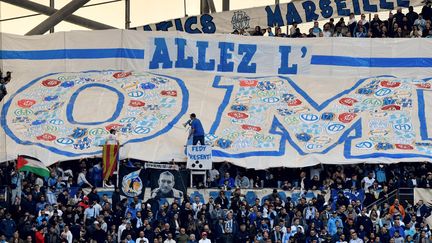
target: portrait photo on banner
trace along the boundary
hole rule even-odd
[[[150,198],[157,199],[165,199],[169,198],[176,199],[182,199],[186,192],[188,180],[188,176],[186,171],[173,170],[159,169],[147,169],[147,173],[149,176],[149,180],[151,189]]]

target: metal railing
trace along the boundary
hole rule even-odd
[[[393,203],[395,199],[399,199],[401,204],[405,206],[408,206],[404,204],[410,203],[411,205],[413,202],[413,188],[399,188],[394,190],[389,193],[387,198],[380,198],[371,204],[366,206],[367,205],[365,205],[368,210],[372,208],[375,204],[378,208],[382,206],[383,204],[387,202],[387,203],[392,204]]]

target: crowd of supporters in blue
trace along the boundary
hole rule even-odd
[[[432,165],[428,163],[405,163],[385,165],[321,165],[299,169],[289,168],[276,168],[265,170],[242,169],[227,162],[218,164],[208,172],[208,180],[197,187],[219,188],[219,196],[207,200],[191,195],[162,204],[153,199],[143,200],[139,198],[122,198],[117,187],[111,195],[98,193],[96,186],[101,182],[100,163],[95,160],[83,160],[79,162],[57,164],[51,167],[51,177],[43,178],[31,173],[16,172],[14,163],[1,165],[0,182],[3,192],[0,196],[0,242],[35,242],[39,243],[78,242],[124,242],[131,243],[152,242],[165,243],[252,242],[348,242],[352,243],[365,242],[432,242],[431,231],[426,219],[431,214],[430,204],[421,200],[410,202],[393,196],[393,190],[400,188],[432,188]],[[273,193],[262,198],[257,198],[252,202],[245,199],[244,191],[261,188],[274,188]],[[294,191],[300,192],[298,197],[283,197],[282,193]],[[352,195],[364,194],[363,198],[347,197],[347,191]],[[316,192],[312,198],[307,196],[312,191]],[[336,195],[328,197],[328,192]],[[379,198],[380,204],[375,203]]]
[[[406,14],[403,13],[401,8],[397,9],[396,13],[390,12],[387,19],[381,20],[378,14],[374,14],[370,21],[368,16],[362,14],[358,20],[352,12],[348,18],[340,18],[337,23],[333,18],[321,27],[318,21],[314,21],[314,26],[310,28],[308,33],[302,33],[297,23],[292,23],[294,24],[288,27],[286,33],[279,27],[275,28],[274,33],[272,28],[261,29],[261,26],[256,26],[254,31],[250,32],[241,30],[233,32],[233,34],[260,36],[269,36],[297,38],[314,37],[345,37],[368,38],[432,38],[431,18],[432,16],[431,2],[429,0],[422,9],[420,13],[415,12],[413,7],[411,6]]]

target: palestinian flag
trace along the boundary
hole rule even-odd
[[[103,179],[106,180],[111,176],[112,176],[114,171],[117,169],[117,165],[119,157],[119,145],[104,145],[103,148],[103,157],[102,155],[103,163]]]
[[[46,177],[50,176],[50,172],[48,168],[39,160],[35,158],[27,156],[18,156],[17,163],[17,171],[24,171],[31,172],[42,177]]]

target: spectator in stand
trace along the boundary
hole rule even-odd
[[[364,177],[361,182],[362,186],[362,188],[366,191],[372,186],[375,181],[374,175],[373,172],[369,172],[368,175],[369,176]]]
[[[432,172],[428,172],[426,177],[421,180],[421,187],[426,188],[432,188]]]
[[[244,189],[249,188],[250,188],[250,182],[248,178],[248,177],[245,176],[244,173],[241,172],[236,176],[235,181],[235,187]]]
[[[372,38],[377,38],[381,37],[381,31],[380,27],[382,23],[383,22],[379,19],[379,15],[378,14],[374,14],[374,16],[371,22],[370,23],[370,29],[372,33]]]
[[[361,23],[361,24],[365,29],[369,29],[369,22],[366,18],[365,14],[361,14],[361,18],[358,22],[358,24]]]
[[[431,10],[432,1],[430,0],[426,0],[425,3],[425,4],[422,8],[421,14],[422,14],[425,20],[431,20],[432,16],[432,8]]]
[[[324,26],[323,35],[323,37],[331,37],[333,34],[331,29],[330,24],[326,23]]]
[[[293,37],[293,36],[296,32],[297,27],[298,29],[298,24],[297,22],[293,22],[290,28],[289,29],[289,36],[292,37]]]
[[[85,187],[90,186],[88,187],[93,187],[93,185],[88,181],[86,177],[87,169],[83,169],[81,172],[78,176],[77,183],[79,187]]]
[[[213,165],[211,170],[208,173],[208,177],[209,187],[217,187],[220,178],[220,174],[218,170],[216,169],[214,165]]]
[[[260,26],[255,26],[254,33],[253,31],[252,36],[263,36],[263,34]]]
[[[339,26],[334,29],[336,29],[334,35],[333,33],[333,37],[344,37],[343,33],[342,32],[342,28],[343,27]]]
[[[322,29],[319,27],[319,23],[318,21],[314,21],[314,25],[312,29],[312,32],[315,37],[320,37],[320,33],[322,33]]]
[[[297,29],[296,27],[294,34],[291,35],[292,38],[299,38],[303,37],[303,35],[298,27]]]
[[[235,187],[235,181],[231,176],[230,178],[230,174],[229,172],[225,172],[223,178],[220,179],[219,183],[219,187],[223,187],[228,188],[230,189]]]
[[[310,182],[309,178],[307,178],[305,170],[304,172],[303,170],[300,174],[299,185],[298,185],[300,189],[301,190],[305,192],[309,190],[310,188]]]
[[[12,190],[11,197],[11,201],[13,205],[16,205],[20,203],[21,202],[22,188],[23,174],[13,169],[11,175],[11,184],[10,186]]]
[[[329,22],[325,23],[329,25],[330,29],[330,30],[333,34],[335,30],[334,18],[330,18]]]
[[[351,233],[351,241],[350,239],[349,243],[363,243],[364,241],[362,239],[358,238],[358,236],[356,232],[355,231]]]
[[[211,240],[207,238],[208,234],[207,232],[203,232],[201,235],[201,240],[200,238],[199,243],[211,243]]]
[[[418,13],[415,12],[413,6],[409,6],[408,10],[409,10],[407,14],[406,15],[406,16],[408,20],[408,24],[411,26],[413,26],[416,19],[417,21],[418,17]]]
[[[357,25],[357,19],[356,21],[354,13],[350,13],[348,23],[347,25],[349,29],[350,34],[352,34],[349,36],[353,36],[354,34],[354,30]]]
[[[396,23],[400,26],[402,26],[403,22],[403,18],[406,16],[402,13],[402,8],[398,7],[400,8],[397,8],[397,10],[396,14],[393,15],[395,16],[393,16],[395,20]]]
[[[398,199],[395,199],[394,202],[394,204],[390,207],[389,212],[392,216],[395,216],[400,215],[403,219],[405,216],[405,211],[404,207],[400,204]]]
[[[421,32],[425,29],[426,25],[426,20],[424,19],[422,14],[419,14],[417,19],[414,22],[414,26],[417,26],[418,28]]]
[[[367,37],[367,33],[363,26],[359,25],[356,28],[354,37],[355,36],[357,38],[363,38]]]
[[[310,27],[309,32],[306,36],[306,37],[311,38],[312,38],[316,37],[314,33],[313,34],[313,30],[315,29],[311,28]]]
[[[431,23],[432,22],[428,21],[427,20],[426,25],[422,32],[422,37],[427,38],[428,38],[432,37],[432,32]]]
[[[281,28],[280,27],[276,27],[275,31],[276,33],[276,37],[287,37],[285,33],[283,33]]]
[[[45,238],[46,226],[40,226],[36,232],[35,233],[35,242],[38,243],[43,243],[45,242]]]
[[[343,26],[341,25],[344,24],[346,25],[346,24],[343,17],[341,18],[340,19],[337,23],[336,22],[335,28]]]
[[[273,37],[274,35],[273,31],[272,33],[272,29],[273,28],[269,27],[265,30],[267,31],[262,35],[264,36]]]
[[[342,227],[343,225],[343,223],[339,216],[337,215],[337,211],[333,211],[331,216],[329,217],[327,225],[328,231],[330,235],[334,236],[337,232],[338,227]]]
[[[404,237],[405,236],[405,232],[403,227],[401,225],[401,218],[398,216],[396,216],[394,220],[394,224],[393,225],[389,230],[390,237],[394,237],[396,232],[398,232],[400,236]]]

